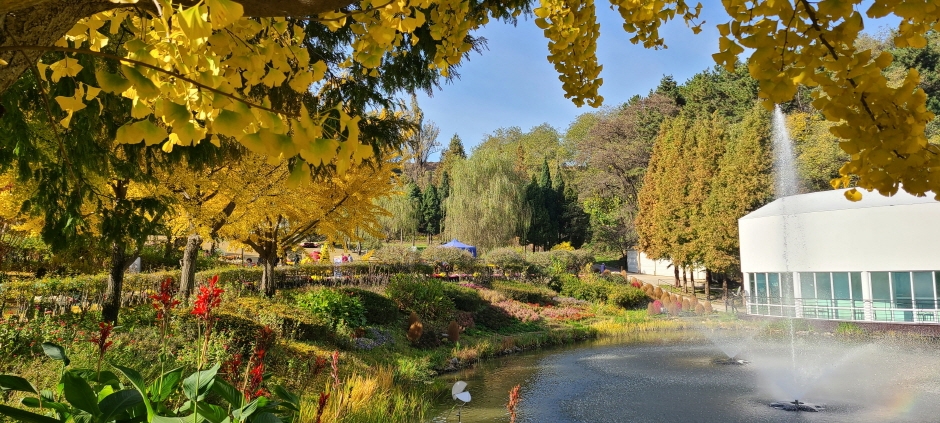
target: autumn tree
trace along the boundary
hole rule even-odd
[[[286,87],[299,94],[315,83],[333,83],[339,74],[365,74],[383,78],[377,69],[385,63],[427,57],[434,73],[448,76],[474,46],[472,32],[494,19],[511,20],[531,9],[530,1],[468,3],[452,0],[378,4],[343,0],[300,2],[244,0],[211,0],[193,5],[175,5],[168,0],[115,2],[100,0],[14,0],[0,6],[5,28],[0,43],[0,91],[7,91],[27,69],[52,70],[56,78],[73,75],[75,55],[96,55],[122,64],[119,70],[98,75],[98,82],[77,84],[61,113],[66,116],[94,99],[95,95],[76,96],[100,88],[131,96],[137,103],[135,119],[127,122],[122,142],[159,142],[166,148],[212,140],[211,135],[228,135],[260,153],[276,156],[300,154],[315,165],[339,156],[346,161],[359,146],[357,113],[295,110],[279,96],[256,95],[255,87]],[[910,69],[899,85],[891,85],[883,73],[895,60],[890,52],[856,51],[855,44],[866,20],[893,15],[902,20],[892,40],[898,48],[926,46],[926,34],[938,26],[940,12],[932,4],[877,0],[862,6],[861,1],[730,1],[721,3],[729,20],[717,25],[720,36],[715,61],[732,73],[745,50],[747,71],[757,82],[765,107],[791,100],[801,85],[813,87],[813,106],[825,116],[850,158],[833,184],[892,194],[901,188],[918,195],[940,191],[940,179],[930,176],[940,164],[940,147],[926,142],[925,127],[935,116],[927,107],[920,72]],[[599,28],[593,3],[545,1],[531,10],[548,41],[548,59],[555,67],[567,96],[577,105],[600,106],[601,67],[595,55]],[[667,45],[658,30],[665,22],[681,17],[695,33],[701,31],[700,4],[693,7],[684,0],[651,3],[619,0],[612,2],[624,19],[624,29],[635,36],[630,40],[651,49]],[[333,32],[349,31],[343,45],[349,56],[334,68],[297,47],[320,40],[305,33],[306,23],[316,23]],[[39,63],[42,52],[66,52],[72,60]],[[101,47],[119,44],[122,51],[104,54]],[[855,201],[862,195],[855,188],[845,194]],[[131,31],[130,37],[116,36],[116,31]]]
[[[738,230],[738,219],[772,200],[773,177],[769,112],[760,108],[752,108],[739,123],[731,127],[724,139],[723,154],[717,163],[718,170],[712,181],[710,190],[702,207],[702,217],[699,224],[703,257],[702,264],[715,273],[721,274],[721,280],[726,293],[728,276],[740,274],[740,254]]]
[[[416,183],[423,184],[427,182],[424,178],[430,155],[438,151],[440,144],[437,140],[440,130],[432,121],[425,121],[424,114],[419,105],[416,96],[412,95],[410,107],[408,111],[408,119],[414,126],[405,140],[404,144],[410,163],[406,168],[409,178]]]
[[[633,222],[638,209],[638,197],[653,149],[654,142],[664,120],[679,113],[673,99],[661,94],[652,93],[648,98],[637,97],[621,107],[599,113],[592,128],[570,146],[574,151],[576,163],[581,166],[576,178],[582,199],[591,203],[584,208],[592,215],[594,243],[620,252],[622,261],[626,259],[626,252],[635,246],[636,237]]]

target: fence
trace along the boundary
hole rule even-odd
[[[0,283],[0,317],[11,313],[29,318],[37,313],[50,312],[54,314],[83,313],[100,310],[107,285],[107,274],[66,277],[50,277],[39,279],[5,280]],[[274,280],[276,289],[295,288],[311,285],[337,286],[342,285],[365,286],[385,286],[394,273],[416,273],[431,274],[432,267],[423,264],[407,265],[361,262],[353,262],[340,265],[322,264],[275,268]],[[180,277],[180,270],[125,275],[122,290],[121,307],[149,303],[149,296],[158,291],[161,283],[168,278],[178,281]],[[223,267],[196,273],[197,284],[217,274],[220,283],[227,288],[239,293],[257,289],[262,278],[263,269],[259,267]]]
[[[870,300],[826,299],[772,299],[749,297],[747,301],[747,310],[749,314],[770,316],[793,317],[824,320],[865,321],[900,323],[940,323],[940,308],[935,303],[933,308],[915,308],[911,301],[897,302]]]

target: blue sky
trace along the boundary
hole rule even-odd
[[[488,48],[482,55],[475,53],[459,68],[460,78],[446,84],[431,97],[419,93],[419,103],[427,118],[440,126],[439,142],[445,147],[453,134],[459,135],[468,151],[497,129],[514,126],[527,130],[543,123],[548,123],[563,132],[578,115],[596,110],[587,106],[579,108],[566,99],[556,72],[547,59],[547,40],[531,20],[520,20],[517,26],[500,23],[492,23],[475,34],[488,40]],[[620,15],[599,3],[597,11],[601,27],[597,53],[599,61],[604,67],[601,73],[604,83],[600,89],[606,107],[623,103],[636,94],[644,95],[657,86],[663,75],[671,75],[680,83],[715,64],[710,56],[718,50],[716,24],[729,20],[717,2],[705,2],[701,17],[706,21],[700,34],[694,36],[681,19],[666,24],[660,31],[669,49],[648,50],[629,42],[630,36],[623,30]],[[873,32],[890,22],[884,20],[874,21],[866,20],[866,31]]]

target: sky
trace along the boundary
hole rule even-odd
[[[419,92],[418,100],[427,120],[434,122],[440,129],[438,140],[444,149],[454,134],[458,134],[468,152],[496,129],[517,126],[526,131],[545,122],[563,132],[578,115],[597,110],[588,106],[577,107],[565,97],[557,73],[546,58],[548,41],[531,19],[521,19],[516,27],[495,21],[474,34],[486,38],[488,47],[481,55],[473,52],[458,70],[460,78],[445,84],[430,97]],[[604,106],[617,106],[635,95],[645,95],[655,88],[664,75],[671,75],[680,85],[697,73],[715,66],[711,56],[718,51],[718,33],[714,25],[729,21],[722,7],[714,2],[705,2],[701,18],[705,20],[701,33],[695,36],[681,19],[673,20],[659,30],[669,48],[654,51],[629,42],[630,35],[621,28],[623,22],[618,13],[599,3],[597,9],[598,19],[601,26],[597,54],[604,82],[599,91],[604,98]],[[866,32],[873,32],[893,22],[886,20],[871,21],[866,19]],[[438,154],[433,154],[430,160],[438,160]]]

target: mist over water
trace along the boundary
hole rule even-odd
[[[798,194],[800,190],[800,182],[796,167],[796,159],[793,151],[793,147],[789,132],[787,128],[786,117],[778,105],[774,109],[772,125],[772,133],[774,160],[775,198],[782,198],[788,196]]]

